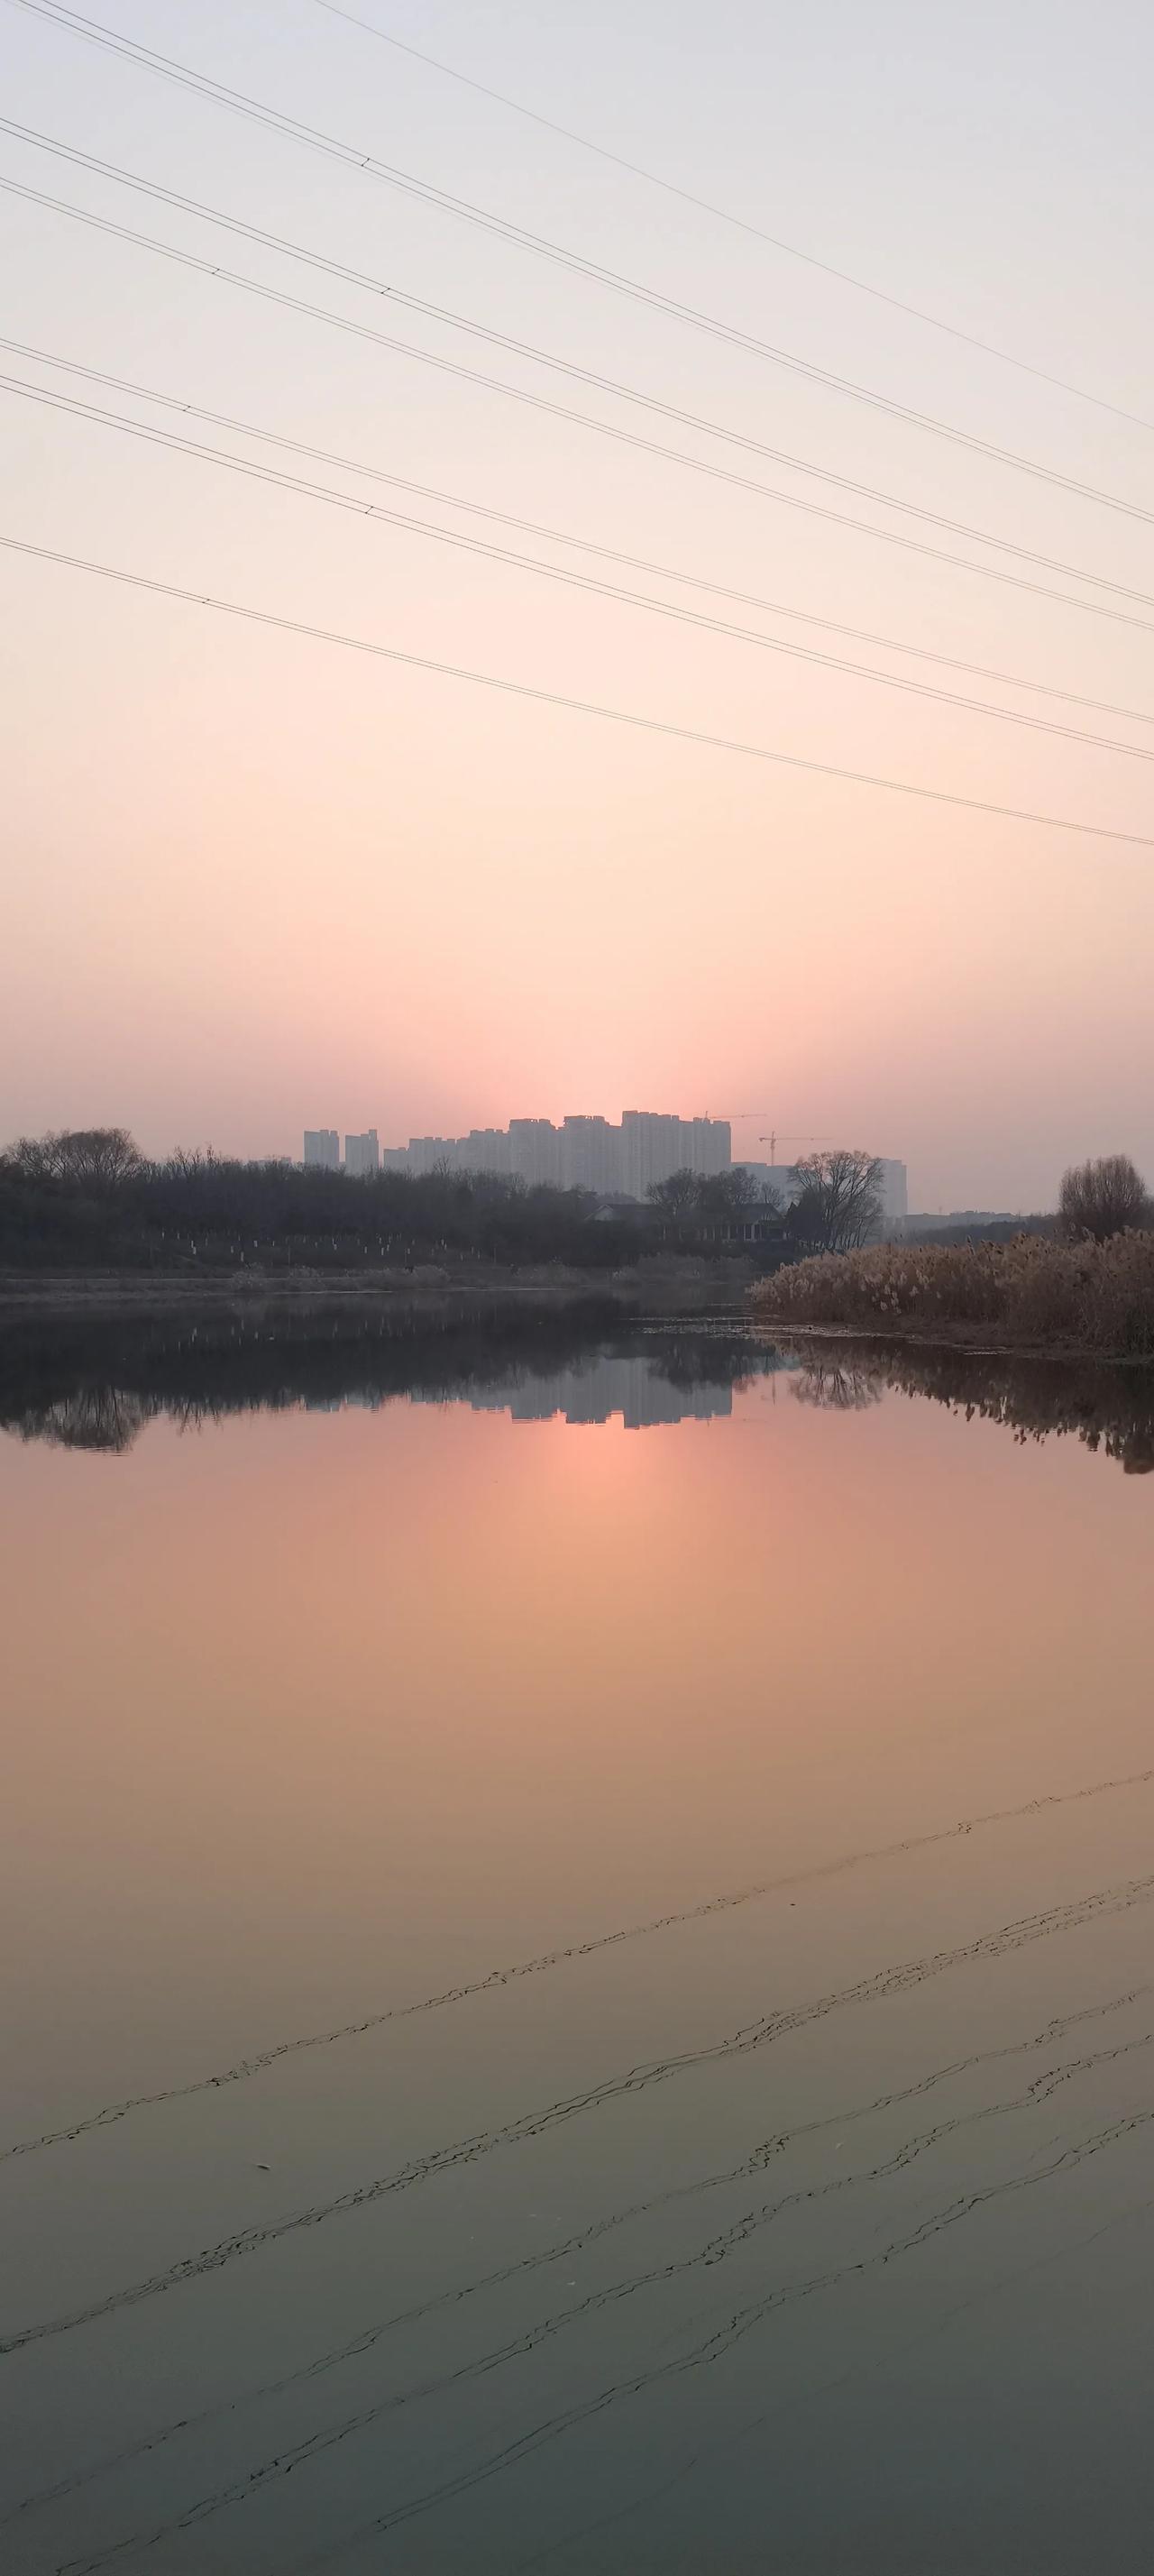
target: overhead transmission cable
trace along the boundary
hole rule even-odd
[[[1085,612],[1144,629],[1149,623],[1098,600],[1082,599],[989,564],[981,563],[740,474],[735,470],[686,453],[430,351],[204,258],[2,175],[0,189],[109,236],[143,248],[178,265],[446,373],[692,471],[874,539]],[[959,527],[978,542],[1145,606],[1154,607],[1154,595],[952,521],[941,521],[943,527]],[[668,409],[657,400],[622,388],[625,398],[658,412]],[[586,372],[558,359],[543,361],[561,372],[583,376]],[[319,257],[285,247],[283,255],[326,266]],[[740,445],[757,445],[737,433],[713,432]],[[470,324],[479,336],[500,341],[500,335]],[[225,228],[240,229],[230,217],[220,219]],[[376,284],[374,291],[387,297],[391,290]],[[610,389],[610,379],[595,379]]]
[[[640,609],[711,634],[886,687],[952,708],[1144,761],[1154,760],[1154,750],[936,687],[931,683],[882,671],[784,639],[772,637],[703,611],[625,588],[567,566],[559,566],[463,532],[448,529],[372,501],[168,431],[0,372],[0,392],[50,408],[69,418],[115,430],[172,453],[217,466],[251,480],[332,506],[493,562],[507,565],[590,595]]]
[[[22,556],[76,570],[138,590],[232,616],[241,621],[328,643],[412,669],[490,689],[522,700],[592,716],[630,728],[820,776],[961,809],[1135,847],[1154,848],[1154,836],[976,798],[905,780],[895,779],[751,743],[462,666],[201,592],[0,533],[0,546]]]
[[[43,152],[248,241],[302,266],[307,266],[559,374],[818,481],[994,548],[1097,583],[1101,577],[1020,547],[1003,538],[853,478],[838,473],[738,429],[732,428],[484,323],[266,229],[0,115],[0,131]],[[1138,521],[1154,526],[1154,511],[1136,503],[1116,505]]]
[[[10,4],[263,126],[518,247],[706,334],[935,436],[1066,491],[1128,515],[1147,516],[1127,500],[1079,480],[804,359],[546,238],[289,115],[127,38],[55,0],[10,0]]]
[[[787,617],[848,639],[1068,704],[1154,726],[1154,713],[1095,698],[985,664],[970,662],[727,585],[521,517],[264,427],[0,334],[0,350],[16,356],[322,464],[369,479],[495,524],[767,614]],[[402,526],[420,524],[400,516]]]
[[[809,251],[531,107],[379,26],[335,0],[315,0],[320,9],[416,61],[681,202],[868,297],[1050,387],[1145,430],[1154,431],[1154,424],[1114,401],[1058,375]]]

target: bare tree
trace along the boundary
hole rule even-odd
[[[735,1209],[747,1209],[761,1204],[765,1195],[765,1185],[759,1183],[751,1172],[743,1166],[733,1166],[728,1172],[717,1177],[728,1186],[729,1204]]]
[[[791,1177],[798,1193],[793,1211],[794,1230],[803,1242],[819,1250],[840,1253],[860,1246],[878,1225],[882,1211],[882,1163],[859,1149],[841,1148],[817,1153],[792,1165]]]
[[[38,1139],[20,1138],[6,1150],[3,1160],[28,1179],[47,1179],[100,1188],[114,1187],[140,1170],[143,1160],[131,1136],[122,1127],[50,1133]]]
[[[1150,1218],[1150,1203],[1144,1182],[1130,1158],[1118,1153],[1069,1168],[1062,1177],[1058,1210],[1063,1230],[1072,1237],[1088,1237],[1100,1243],[1121,1232],[1143,1226]]]
[[[117,1127],[65,1133],[57,1138],[57,1167],[62,1177],[100,1187],[113,1187],[129,1178],[140,1169],[142,1159],[134,1140],[125,1129]]]
[[[665,1179],[650,1186],[647,1195],[651,1203],[665,1215],[683,1216],[696,1206],[700,1195],[698,1178],[689,1167],[682,1167]]]
[[[178,1146],[172,1152],[163,1168],[166,1174],[179,1181],[197,1180],[204,1174],[214,1171],[216,1159],[212,1148],[203,1149]]]
[[[46,1154],[47,1140],[19,1137],[7,1145],[0,1156],[0,1168],[30,1181],[42,1180],[49,1175]]]
[[[745,1166],[736,1166],[711,1174],[696,1174],[685,1166],[649,1188],[647,1195],[650,1202],[665,1219],[674,1218],[683,1224],[691,1218],[716,1218],[748,1213],[755,1209],[770,1213],[781,1213],[782,1203],[778,1193],[769,1186],[760,1183]]]
[[[745,1212],[759,1202],[759,1185],[744,1166],[735,1166],[724,1171],[700,1177],[697,1183],[697,1202],[703,1214],[727,1216]]]

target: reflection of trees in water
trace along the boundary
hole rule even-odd
[[[995,1359],[961,1351],[839,1340],[837,1344],[797,1346],[800,1368],[792,1383],[798,1400],[845,1409],[876,1401],[888,1390],[926,1396],[970,1418],[997,1421],[1021,1441],[1073,1434],[1093,1451],[1100,1448],[1133,1476],[1154,1472],[1154,1370],[1007,1358]]]
[[[871,1374],[853,1362],[822,1356],[804,1364],[793,1380],[791,1389],[798,1400],[821,1409],[846,1410],[865,1410],[880,1403],[885,1388]]]
[[[563,1369],[592,1374],[603,1358],[638,1358],[679,1395],[742,1385],[787,1366],[799,1402],[848,1413],[875,1406],[887,1390],[924,1395],[968,1416],[999,1422],[1020,1440],[1070,1434],[1118,1461],[1129,1475],[1154,1472],[1154,1370],[986,1357],[971,1353],[842,1339],[798,1344],[785,1363],[779,1349],[733,1328],[644,1324],[600,1300],[593,1306],[415,1307],[355,1312],[319,1307],[261,1318],[225,1313],[13,1320],[0,1336],[0,1428],[62,1447],[122,1456],[153,1419],[188,1431],[241,1412],[357,1402],[373,1407],[406,1395],[445,1400],[515,1389]]]
[[[425,1305],[348,1309],[319,1305],[263,1317],[228,1311],[15,1319],[0,1333],[0,1427],[59,1446],[124,1455],[147,1424],[160,1417],[187,1431],[240,1412],[356,1402],[375,1407],[407,1394],[448,1401],[479,1391],[510,1390],[566,1368],[592,1372],[604,1356],[641,1358],[678,1392],[735,1385],[780,1367],[777,1353],[740,1331],[687,1332],[637,1322],[606,1298],[579,1304]]]
[[[66,1448],[122,1453],[131,1448],[141,1428],[158,1411],[156,1404],[117,1387],[85,1388],[41,1408],[13,1425],[23,1438],[35,1438]]]
[[[35,1406],[0,1427],[14,1429],[20,1438],[72,1449],[122,1454],[132,1448],[140,1432],[149,1424],[163,1417],[181,1431],[196,1431],[242,1409],[236,1400],[214,1401],[204,1397],[193,1400],[136,1393],[121,1386],[88,1387],[46,1405]],[[286,1409],[300,1400],[287,1393],[279,1399],[261,1398],[260,1409]]]

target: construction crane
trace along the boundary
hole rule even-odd
[[[777,1160],[776,1149],[779,1141],[831,1141],[829,1135],[813,1135],[794,1132],[788,1132],[779,1139],[778,1131],[771,1131],[766,1135],[759,1135],[758,1141],[770,1143],[771,1148],[770,1163],[775,1165]]]
[[[833,1142],[830,1133],[819,1134],[797,1131],[781,1132],[772,1130],[758,1135],[757,1141],[770,1143],[770,1163],[776,1165],[776,1150],[779,1142]],[[743,1123],[759,1115],[770,1114],[763,1111],[728,1113],[730,1124]]]

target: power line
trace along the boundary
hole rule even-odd
[[[1,534],[0,546],[26,557],[80,571],[162,597],[210,609],[256,625],[329,643],[409,668],[463,681],[531,702],[595,717],[631,728],[817,775],[970,811],[1132,846],[1154,848],[1154,836],[1014,807],[795,755],[546,689],[536,685],[478,671],[235,602]]]
[[[263,483],[389,524],[491,561],[507,564],[571,587],[685,623],[697,629],[900,690],[957,709],[1016,724],[1060,738],[1148,760],[1154,755],[1146,749],[939,689],[754,632],[729,621],[716,619],[462,534],[208,446],[40,388],[0,374],[0,389],[62,412],[65,416],[111,427],[172,452],[209,462]]]
[[[11,4],[284,136],[491,234],[713,337],[933,435],[1071,493],[1127,515],[1150,516],[1124,499],[1078,480],[828,370],[552,241],[298,120],[133,41],[52,0],[11,0]]]
[[[0,190],[47,208],[89,228],[133,244],[214,281],[227,283],[259,298],[473,384],[715,480],[899,548],[1094,615],[1146,631],[1150,623],[1096,600],[1080,599],[992,565],[978,563],[892,529],[883,528],[665,445],[412,344],[186,251],[1,175]],[[974,530],[976,540],[1152,608],[1154,596]],[[642,395],[629,395],[643,407],[659,410],[665,407]],[[568,372],[565,361],[547,361]]]
[[[817,466],[807,459],[671,403],[662,398],[511,335],[263,228],[6,118],[0,116],[0,131],[58,158],[300,264],[319,271],[582,384],[843,491],[991,548],[1106,588],[1117,587],[1106,578],[1033,551],[877,487]],[[1131,516],[1154,527],[1154,513],[1137,505],[1119,504]]]
[[[918,680],[878,671],[850,660],[759,633],[692,608],[668,602],[468,535],[231,453],[0,373],[0,391],[40,404],[71,418],[116,430],[176,454],[208,462],[245,477],[386,524],[482,558],[522,570],[590,595],[634,607],[709,633],[898,690],[955,709],[1145,761],[1154,760],[1154,751],[974,698],[965,697]]]
[[[1149,432],[1154,424],[1115,402],[1055,374],[812,253],[528,106],[376,25],[334,0],[315,0],[321,9],[450,79],[707,215],[879,302],[1049,386]]]
[[[0,349],[40,364],[352,474],[359,475],[517,531],[773,615],[785,616],[852,640],[1097,712],[1154,725],[1154,714],[1091,697],[990,666],[976,664],[738,589],[506,512],[291,437],[25,343],[0,335]]]

